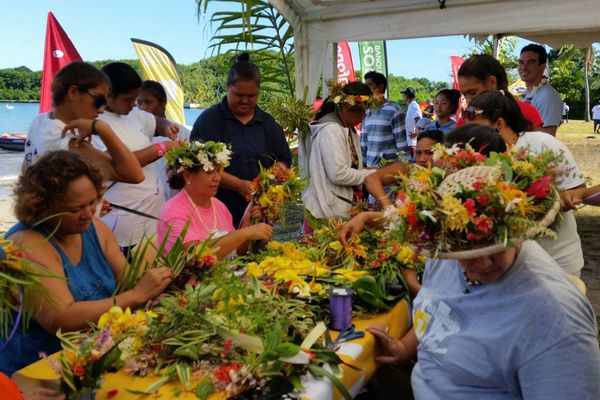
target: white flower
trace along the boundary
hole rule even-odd
[[[505,208],[505,212],[507,213],[511,210],[514,205],[522,201],[524,199],[520,198],[515,198],[509,202]]]
[[[437,222],[437,218],[434,215],[432,211],[428,210],[424,210],[420,212],[420,215],[424,216],[428,218],[433,222],[435,223]]]
[[[342,98],[342,96],[340,95],[337,96],[333,98],[333,103],[335,104],[339,104]]]
[[[216,164],[220,165],[224,165],[228,164],[231,157],[231,151],[226,147],[224,147],[223,150],[215,154],[215,160]]]

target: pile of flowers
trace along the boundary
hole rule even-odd
[[[306,183],[300,179],[296,167],[288,168],[283,167],[280,163],[276,163],[270,168],[266,169],[261,167],[258,176],[252,181],[251,186],[252,193],[251,200],[260,207],[261,213],[266,223],[273,224],[280,220],[281,215],[285,215],[285,209],[287,205],[297,202]]]
[[[184,142],[182,146],[174,148],[166,153],[164,157],[168,165],[170,170],[176,173],[180,173],[186,170],[198,168],[208,172],[215,169],[228,167],[231,156],[230,145],[224,143],[211,141],[203,142],[193,141],[188,143]]]
[[[57,333],[63,349],[61,353],[59,366],[49,358],[52,364],[62,378],[64,392],[67,393],[69,399],[78,399],[81,393],[92,393],[98,389],[101,383],[101,374],[112,368],[118,368],[123,365],[124,361],[140,350],[144,345],[142,339],[148,331],[150,322],[155,315],[151,311],[146,312],[139,310],[134,313],[128,308],[124,311],[119,306],[113,306],[109,311],[100,317],[98,325],[90,332],[83,332]]]
[[[398,176],[394,202],[384,213],[387,220],[387,232],[399,243],[410,243],[418,249],[424,249],[434,252],[445,252],[472,249],[475,242],[480,248],[499,243],[508,244],[512,239],[517,241],[536,234],[553,234],[536,223],[557,203],[557,194],[554,183],[556,178],[565,172],[559,169],[561,156],[547,150],[536,155],[512,148],[501,154],[493,153],[488,157],[479,154],[467,145],[464,149],[437,147],[434,151],[434,167],[429,169],[410,167],[408,176]],[[451,174],[459,168],[462,179],[455,182]],[[481,168],[467,170],[463,167]],[[469,172],[475,175],[471,178],[467,176]]]

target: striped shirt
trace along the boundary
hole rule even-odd
[[[392,101],[386,101],[379,109],[367,111],[362,127],[360,142],[364,163],[366,167],[379,167],[382,160],[397,160],[399,151],[408,157],[410,154],[410,149],[406,140],[405,119],[405,115],[400,106]]]

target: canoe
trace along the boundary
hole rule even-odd
[[[24,151],[25,144],[26,140],[26,134],[19,134],[5,133],[0,136],[0,148],[5,150],[18,151]]]

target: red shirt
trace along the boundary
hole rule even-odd
[[[536,131],[538,127],[543,126],[543,120],[540,115],[536,108],[532,105],[523,101],[517,100],[517,102],[525,119],[531,124],[531,130]],[[461,117],[457,120],[456,127],[459,127],[465,124],[465,120]]]

